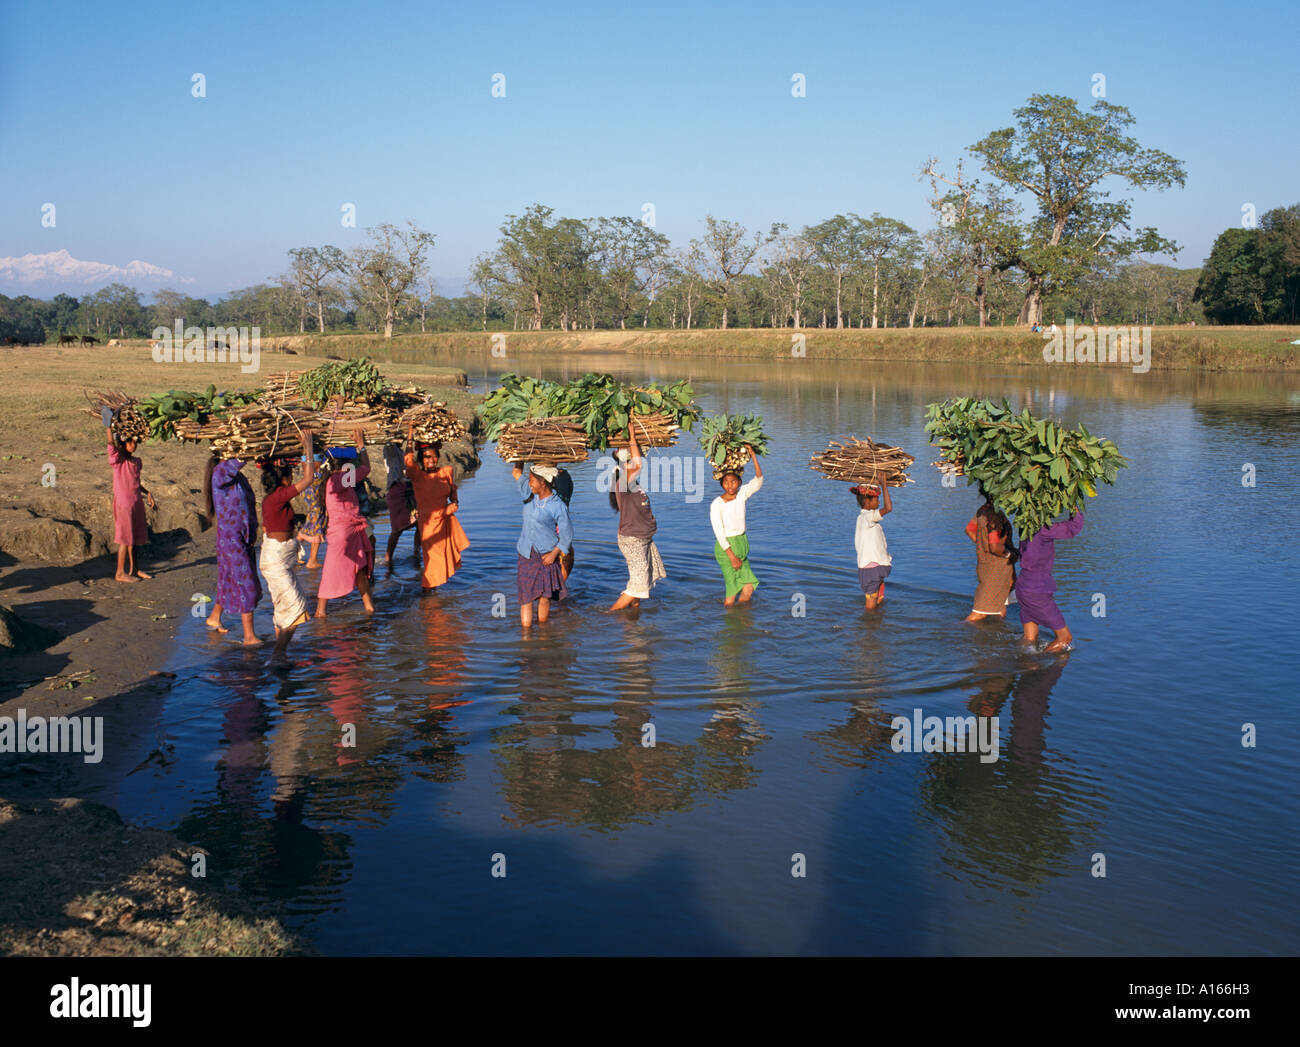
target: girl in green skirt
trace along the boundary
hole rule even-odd
[[[740,602],[748,602],[759,583],[749,564],[749,549],[745,524],[745,502],[762,487],[762,470],[752,447],[747,445],[747,450],[755,468],[755,479],[743,484],[738,470],[728,470],[719,479],[724,493],[713,500],[710,513],[715,540],[714,555],[722,571],[726,592],[724,604],[731,607],[739,597]]]

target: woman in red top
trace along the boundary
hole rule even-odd
[[[294,484],[291,467],[268,463],[263,470],[263,481],[266,494],[262,503],[264,536],[259,564],[272,599],[276,640],[274,655],[282,656],[296,627],[309,619],[307,599],[293,571],[297,558],[297,543],[294,537],[292,499],[310,487],[314,479],[314,464],[311,432],[303,433],[304,472],[302,481]]]

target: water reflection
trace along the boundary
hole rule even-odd
[[[1068,666],[1067,657],[1047,663],[994,673],[978,681],[966,707],[978,717],[999,717],[1002,753],[996,762],[983,763],[978,753],[931,754],[927,759],[920,797],[927,812],[945,829],[946,841],[942,859],[957,874],[985,887],[1010,883],[1013,892],[1021,895],[1047,878],[1079,871],[1079,850],[1098,827],[1104,794],[1071,770],[1069,760],[1047,761],[1045,731],[1050,695]],[[1008,738],[1002,711],[1010,698],[1010,729]]]

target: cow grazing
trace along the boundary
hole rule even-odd
[[[59,346],[76,344],[78,336],[66,334],[59,335],[58,344]]]
[[[97,344],[98,340],[93,336],[87,335],[83,335],[80,340],[80,344],[84,346]]]

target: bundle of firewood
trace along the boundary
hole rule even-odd
[[[673,446],[677,441],[681,428],[668,413],[660,411],[644,414],[633,414],[629,416],[629,423],[639,447],[644,448]],[[616,448],[628,448],[629,442],[626,429],[609,437],[608,446]]]
[[[177,438],[183,441],[194,441],[213,440],[227,435],[230,427],[225,419],[213,418],[204,424],[189,418],[179,418],[173,424],[173,430]]]
[[[860,484],[876,482],[878,478],[889,486],[900,487],[911,481],[906,471],[915,461],[914,457],[904,452],[900,448],[851,437],[847,444],[832,440],[827,450],[811,457],[811,467],[833,480]]]
[[[319,445],[321,423],[316,413],[299,408],[258,407],[230,415],[223,426],[223,433],[212,440],[212,447],[220,457],[253,460],[301,454],[302,434],[309,431],[315,433]]]
[[[454,412],[447,408],[443,401],[425,401],[409,408],[402,413],[399,419],[398,429],[393,438],[404,441],[410,423],[415,422],[414,439],[421,443],[440,443],[457,440],[469,440],[469,433]]]
[[[136,400],[119,390],[92,392],[85,389],[84,394],[91,404],[91,408],[83,409],[85,413],[97,419],[102,419],[102,407],[108,407],[114,412],[110,428],[113,435],[119,441],[131,440],[142,441],[151,434],[148,422],[135,406]]]
[[[537,419],[506,425],[497,437],[497,453],[508,462],[561,463],[573,463],[585,461],[588,455],[586,430],[571,417]]]
[[[308,371],[305,370],[285,372],[270,376],[266,379],[264,399],[278,405],[291,405],[301,403],[302,399],[299,387],[299,378]]]
[[[728,449],[723,464],[713,466],[713,475],[715,480],[719,480],[728,472],[735,472],[743,476],[744,467],[751,460],[748,450],[743,447],[733,447]]]

